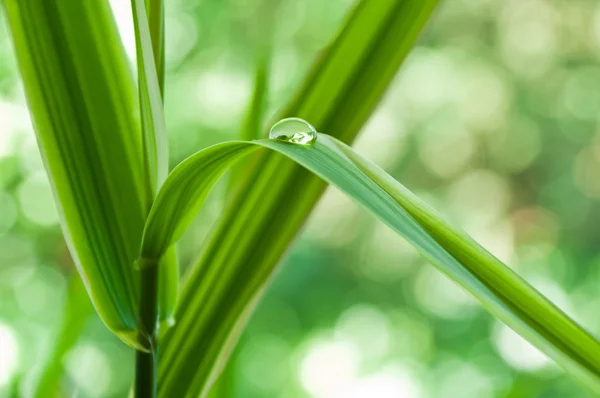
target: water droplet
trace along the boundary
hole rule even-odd
[[[271,139],[280,140],[301,145],[311,145],[317,140],[317,132],[315,128],[303,119],[293,117],[289,118],[283,119],[273,125],[269,133],[269,138]]]

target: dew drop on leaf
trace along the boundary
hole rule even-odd
[[[282,119],[273,125],[269,133],[269,138],[272,139],[284,141],[295,144],[302,145],[311,145],[317,140],[317,132],[314,127],[304,120],[299,118],[292,117],[290,118]]]

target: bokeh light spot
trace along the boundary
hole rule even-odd
[[[17,140],[28,133],[32,133],[32,129],[28,111],[25,104],[5,101],[4,102],[0,96],[0,157],[10,155],[14,151]]]
[[[369,120],[353,146],[355,150],[363,156],[378,164],[382,168],[387,169],[391,168],[401,160],[406,149],[406,130],[402,116],[389,107],[381,107]]]
[[[420,398],[423,396],[421,386],[417,377],[403,365],[387,365],[380,370],[370,375],[361,378],[339,394],[333,396],[330,398],[406,398]]]
[[[468,363],[463,362],[456,360],[450,360],[445,363],[440,370],[440,375],[441,381],[435,394],[435,398],[453,398],[457,397],[470,398],[491,398],[495,397],[496,387],[493,379],[481,370]]]
[[[93,344],[87,343],[82,343],[67,355],[66,364],[66,369],[69,376],[79,389],[84,391],[86,395],[94,397],[101,397],[105,396],[110,387],[112,370],[108,359],[103,351]]]
[[[383,283],[396,283],[401,279],[413,271],[416,260],[419,255],[415,248],[395,231],[385,224],[377,221],[374,224],[372,233],[362,244],[361,248],[359,268],[361,274],[370,279]]]
[[[290,347],[285,341],[274,335],[258,335],[252,337],[244,346],[240,355],[239,364],[242,374],[249,384],[253,386],[257,391],[263,394],[277,395],[278,391],[285,390],[285,382],[290,370],[288,359],[290,354]],[[268,378],[263,377],[266,374],[270,374]]]
[[[12,195],[0,189],[0,235],[6,233],[15,223],[17,219],[17,207]]]
[[[525,371],[535,371],[546,367],[550,362],[548,357],[507,326],[499,324],[494,334],[494,343],[499,353],[506,363],[518,370]]]
[[[195,83],[196,103],[196,113],[201,116],[203,122],[215,127],[229,126],[242,116],[250,95],[250,84],[246,76],[230,71],[226,71],[224,67],[219,67],[212,70],[208,70],[199,75]]]
[[[565,108],[575,117],[586,120],[597,120],[600,112],[600,68],[588,66],[579,68],[570,73],[564,85],[563,100]]]
[[[468,318],[472,316],[474,311],[478,310],[479,306],[476,300],[461,287],[445,275],[429,265],[424,265],[420,271],[413,289],[413,293],[419,304],[426,310],[431,313],[440,317],[449,319],[456,318]]]
[[[12,328],[0,322],[0,386],[2,386],[9,382],[13,374],[17,367],[19,359],[19,351],[17,339]]]
[[[508,183],[504,177],[492,171],[479,169],[481,170],[474,170],[464,175],[449,188],[448,197],[450,214],[464,226],[467,230],[471,227],[486,227],[502,219],[506,214],[511,196],[510,189]]]
[[[32,174],[20,185],[18,195],[21,208],[25,216],[31,221],[43,226],[51,226],[58,223],[58,214],[55,206],[50,184],[46,176],[43,172]]]
[[[448,178],[454,176],[465,168],[474,155],[475,149],[475,142],[466,125],[454,115],[445,113],[428,122],[423,131],[418,135],[419,151],[419,156],[424,166],[441,178]]]
[[[378,360],[386,355],[391,345],[391,334],[390,323],[385,314],[374,307],[366,305],[357,305],[346,310],[338,320],[335,330],[335,337],[337,341],[347,342],[353,345],[360,354],[361,358]]]
[[[359,356],[352,344],[332,340],[320,339],[309,343],[307,351],[300,363],[300,380],[303,387],[314,396],[318,398],[331,398],[339,396],[339,392],[345,390],[355,379],[358,371],[359,361]]]

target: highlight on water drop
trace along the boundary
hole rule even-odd
[[[313,126],[304,120],[296,117],[292,117],[290,118],[286,118],[279,121],[273,125],[269,133],[269,138],[272,139],[279,140],[300,145],[312,145],[317,139],[317,131]]]

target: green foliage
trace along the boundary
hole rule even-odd
[[[135,259],[144,219],[144,182],[140,151],[140,138],[133,112],[134,107],[133,86],[122,48],[106,2],[63,2],[54,6],[47,2],[10,0],[4,2],[35,127],[39,144],[61,213],[65,236],[96,308],[106,325],[130,344],[137,345],[134,337],[138,286],[132,264]]]
[[[14,42],[40,149],[54,192],[67,242],[97,311],[107,326],[128,344],[140,348],[136,330],[139,295],[139,276],[132,264],[138,256],[144,220],[149,209],[148,193],[157,183],[151,184],[150,170],[146,170],[143,165],[142,137],[135,115],[134,86],[128,64],[107,2],[65,2],[55,6],[35,0],[11,1],[4,3]],[[175,302],[174,298],[177,279],[177,267],[170,266],[161,279],[161,319],[168,323]],[[162,176],[166,175],[166,159],[161,158]],[[157,128],[154,118],[151,125],[154,132]],[[159,152],[166,155],[166,148],[162,146]]]
[[[163,107],[165,63],[164,4],[159,0],[131,0],[136,38],[139,104],[135,102],[133,79],[106,1],[61,2],[54,5],[40,0],[4,0],[38,141],[60,213],[63,231],[95,308],[105,324],[123,340],[138,350],[135,396],[158,396],[206,396],[219,376],[249,318],[276,271],[279,262],[324,189],[325,182],[337,187],[411,243],[426,259],[472,294],[493,314],[539,348],[594,393],[600,393],[600,345],[596,339],[461,230],[454,227],[392,177],[348,147],[371,114],[435,8],[437,0],[362,0],[356,5],[339,35],[321,56],[298,93],[279,115],[301,117],[340,140],[321,133],[315,146],[306,147],[270,140],[224,142],[207,148],[187,158],[168,175],[168,147]],[[178,268],[174,245],[193,222],[216,180],[237,161],[224,217],[214,229],[199,261],[191,266],[181,294],[177,298]],[[78,302],[82,289],[73,284],[61,333],[33,395],[49,396],[57,391],[62,359],[83,328],[86,301]],[[253,96],[242,135],[247,140],[258,137],[264,119],[269,57],[261,53]],[[153,367],[158,346],[159,375]],[[251,156],[252,162],[242,164],[240,159]],[[180,301],[173,319],[176,298]]]
[[[175,316],[179,325],[164,337],[159,365],[159,396],[206,393],[219,374],[246,321],[273,274],[280,259],[324,189],[324,184],[297,165],[275,154],[261,154],[240,189],[230,203],[197,264],[191,269],[183,286]],[[352,141],[376,105],[436,5],[436,1],[363,1],[356,6],[334,42],[317,62],[303,86],[281,116],[298,116],[310,121],[318,130],[332,132],[345,141]],[[184,341],[189,350],[180,350]]]
[[[350,148],[334,138],[321,134],[313,146],[296,145],[278,141],[266,140],[247,142],[228,142],[205,149],[182,162],[170,175],[158,196],[146,225],[142,253],[147,259],[158,259],[179,237],[192,220],[206,195],[218,177],[235,162],[261,147],[270,149],[288,157],[339,189],[405,238],[429,261],[479,299],[487,309],[546,353],[595,392],[600,393],[600,343],[512,271],[464,233],[444,221],[442,217],[377,166],[361,157]],[[219,309],[210,306],[219,304],[209,299],[198,302],[198,318],[191,324],[179,323],[178,328],[192,337],[200,324],[210,321],[202,315]],[[199,291],[211,291],[215,294],[228,288],[221,283],[232,277],[220,274],[214,279],[204,279]],[[256,280],[251,277],[234,281],[238,290],[251,289]],[[177,342],[178,347],[185,352],[195,352],[192,338]],[[210,341],[225,341],[229,335],[226,334]],[[196,372],[195,380],[208,378]],[[170,377],[177,380],[181,375],[171,372]],[[203,357],[203,364],[208,362],[208,355]],[[172,394],[163,390],[165,396]]]
[[[147,185],[151,188],[148,201],[151,205],[153,198],[168,174],[168,146],[159,81],[152,44],[145,4],[143,0],[131,0],[135,28],[137,56],[139,92],[145,167],[149,181]],[[162,7],[159,3],[156,7]]]

